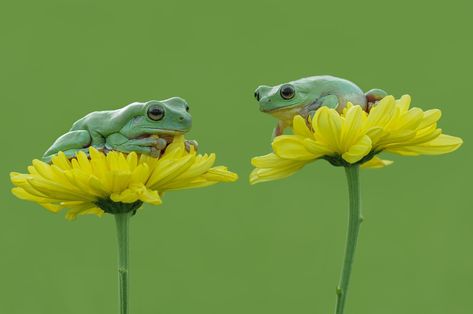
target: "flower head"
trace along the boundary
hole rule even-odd
[[[355,106],[349,103],[342,113],[326,107],[319,108],[313,117],[307,121],[301,116],[293,117],[293,135],[282,135],[275,138],[272,144],[273,153],[263,156],[253,158],[252,164],[256,167],[250,175],[250,183],[256,183],[278,179],[291,175],[308,163],[318,159],[325,159],[337,166],[346,166],[360,163],[365,168],[381,168],[393,162],[381,159],[376,155],[384,151],[407,156],[426,155],[437,155],[451,152],[460,147],[463,142],[461,138],[442,134],[442,130],[437,127],[437,122],[441,116],[441,111],[437,109],[424,111],[419,108],[410,108],[411,97],[406,95],[397,100],[391,96],[385,97],[368,112],[364,111],[360,106]]]
[[[69,160],[62,152],[52,158],[52,163],[48,164],[36,159],[32,163],[28,168],[28,174],[13,172],[9,175],[14,186],[12,193],[19,198],[37,203],[53,212],[57,212],[64,208],[69,209],[65,218],[74,219],[77,215],[88,214],[101,215],[105,212],[124,211],[136,210],[144,202],[156,205],[162,204],[161,197],[165,191],[208,186],[220,182],[231,182],[237,180],[238,176],[222,166],[213,167],[215,160],[215,154],[199,155],[192,147],[190,151],[186,150],[183,136],[179,136],[167,147],[164,153],[159,159],[146,155],[139,155],[133,152],[129,154],[113,151],[106,154],[90,147],[89,151],[90,157],[81,152]]]

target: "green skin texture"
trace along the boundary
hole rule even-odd
[[[268,113],[275,117],[278,121],[273,133],[273,138],[282,134],[285,128],[291,127],[294,116],[300,115],[306,118],[314,115],[315,111],[323,105],[341,112],[348,101],[355,105],[360,105],[364,110],[368,110],[377,101],[388,95],[386,92],[380,89],[373,89],[365,93],[355,84],[345,79],[332,76],[313,76],[293,81],[275,86],[269,86],[263,85],[258,87],[255,92],[262,112]],[[280,93],[280,88],[288,83],[295,89],[295,94],[293,98],[287,100],[282,97]]]
[[[52,157],[62,150],[68,158],[74,157],[80,150],[88,154],[88,147],[92,146],[103,151],[115,150],[126,153],[134,152],[152,155],[158,158],[162,149],[164,149],[174,136],[188,132],[191,128],[192,118],[189,112],[187,102],[178,96],[164,100],[152,100],[144,103],[138,102],[132,103],[120,109],[114,110],[92,112],[74,123],[70,130],[58,138],[44,154],[43,161],[50,162]],[[148,110],[157,107],[164,109],[164,116],[156,121],[149,117]],[[157,134],[160,138],[150,137]]]

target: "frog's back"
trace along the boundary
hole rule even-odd
[[[93,129],[100,130],[104,133],[108,133],[113,132],[121,128],[129,121],[131,117],[141,114],[144,103],[135,102],[128,105],[122,108],[114,110],[95,111],[88,114],[82,118],[78,120],[72,125],[71,130],[88,130]]]
[[[354,83],[350,81],[345,79],[327,75],[321,76],[314,76],[301,79],[295,82],[303,84],[310,88],[320,89],[320,91],[332,94],[339,94],[343,93],[348,94],[364,95],[363,90]]]
[[[349,101],[357,105],[365,106],[367,102],[366,97],[362,89],[352,82],[345,79],[327,75],[321,76],[314,76],[301,79],[294,82],[301,85],[310,93],[316,94],[319,96],[336,95],[339,100],[339,103],[344,107],[345,103]]]

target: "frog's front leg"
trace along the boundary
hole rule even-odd
[[[320,106],[324,106],[333,109],[337,109],[339,104],[339,100],[337,96],[335,95],[328,95],[320,98]]]
[[[316,110],[323,106],[333,109],[337,109],[339,104],[339,100],[337,96],[335,95],[327,95],[319,98],[311,104],[306,107],[306,115],[303,115],[303,116],[312,118],[315,114]]]
[[[109,135],[106,139],[105,147],[109,150],[114,150],[126,153],[134,152],[146,154],[150,155],[154,157],[159,157],[162,149],[166,147],[167,143],[165,139],[159,138],[155,138],[151,137],[138,139],[129,139],[120,133],[116,133]]]
[[[90,131],[91,141],[91,146],[93,146],[98,149],[101,150],[105,148],[106,140],[104,136],[96,131]]]

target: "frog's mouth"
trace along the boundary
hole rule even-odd
[[[292,120],[292,118],[300,112],[302,105],[303,104],[294,104],[294,105],[278,108],[277,108],[270,110],[261,110],[266,113],[267,113],[280,120]]]
[[[290,109],[296,108],[302,106],[302,104],[298,103],[297,104],[289,105],[290,106],[285,106],[277,108],[265,108],[262,106],[260,107],[260,111],[267,113],[271,113],[281,111],[292,110]]]
[[[302,108],[304,104],[302,103],[295,103],[297,104],[288,105],[276,108],[265,108],[264,106],[260,106],[260,111],[266,113],[273,115],[279,115],[283,114],[287,112],[292,112],[300,110],[301,106]]]

